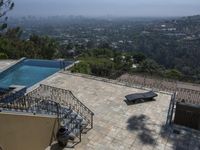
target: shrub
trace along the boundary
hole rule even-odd
[[[8,59],[8,56],[4,53],[0,53],[0,59]]]

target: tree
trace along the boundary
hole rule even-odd
[[[8,28],[7,32],[5,32],[3,36],[0,36],[0,52],[5,54],[7,55],[9,59],[17,59],[23,57],[33,58],[50,59],[54,58],[58,51],[58,45],[56,41],[55,40],[48,37],[41,37],[36,35],[32,35],[29,40],[24,40],[20,39],[20,31],[22,31],[18,28],[12,30]]]
[[[0,53],[0,59],[7,59],[9,57],[4,53]]]
[[[12,10],[14,7],[14,2],[11,1],[13,0],[0,0],[0,19],[1,17],[0,25],[0,29],[1,31],[5,29],[6,27],[7,29],[7,23],[6,22],[8,18],[6,15],[8,11]]]
[[[132,54],[134,55],[132,56],[134,60],[135,63],[139,63],[145,60],[146,58],[146,56],[142,53],[134,53],[136,54]]]
[[[15,39],[19,39],[22,33],[22,31],[20,27],[15,27],[17,28],[10,28],[5,32],[4,37],[9,38],[13,40]]]
[[[57,50],[57,46],[58,46],[56,41],[46,36],[42,37],[36,35],[32,35],[31,37],[30,35],[30,42],[34,45],[35,49],[34,47],[34,53],[37,55],[34,55],[34,58],[39,58],[52,59],[55,54]]]
[[[100,58],[98,58],[94,60],[89,62],[91,70],[91,74],[98,76],[109,77],[112,73],[114,69],[114,66],[113,62],[108,59]]]
[[[86,62],[83,61],[79,63],[74,65],[74,66],[71,70],[72,72],[76,72],[81,73],[90,74],[91,72],[89,64]]]
[[[105,42],[101,43],[98,47],[98,48],[103,49],[111,49],[110,45],[108,44],[110,43]]]
[[[183,76],[181,72],[175,69],[170,69],[166,71],[165,72],[165,76],[168,78],[177,79],[181,79],[182,75]]]
[[[162,71],[162,67],[155,62],[154,60],[150,59],[145,59],[147,60],[142,61],[139,66],[139,70],[142,72],[146,72],[150,74],[151,75],[156,74],[160,74]]]

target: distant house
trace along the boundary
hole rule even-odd
[[[135,69],[137,68],[137,65],[136,64],[132,64],[132,68]]]
[[[164,24],[162,24],[161,27],[164,28],[167,26]]]
[[[71,49],[67,51],[67,54],[71,56],[75,56],[76,54],[76,50],[75,49]]]

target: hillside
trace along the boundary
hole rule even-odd
[[[56,57],[72,58],[85,52],[85,50],[100,48],[105,48],[123,52],[134,53],[141,52],[148,58],[152,59],[160,65],[164,70],[175,69],[182,73],[182,80],[197,82],[200,80],[200,60],[199,62],[200,54],[200,15],[195,16],[178,18],[107,18],[102,18],[66,17],[35,18],[35,17],[13,19],[8,23],[13,27],[20,26],[23,30],[21,38],[25,40],[29,39],[31,34],[46,35],[55,39],[59,44],[58,51]],[[69,55],[72,51],[74,55]]]

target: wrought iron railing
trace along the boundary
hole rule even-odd
[[[90,75],[86,74],[75,73],[75,74],[68,71],[63,71],[62,73],[71,75],[76,76],[78,76],[90,79],[104,82],[118,85],[131,87],[141,89],[151,89],[158,92],[162,93],[171,94],[177,90],[177,82],[173,80],[156,79],[148,77],[136,76],[131,76],[125,77],[123,76],[119,78],[116,80],[100,77]]]
[[[49,100],[49,99],[54,101],[55,102],[59,103],[61,106],[65,106],[74,111],[84,119],[88,122],[88,126],[86,126],[90,129],[93,128],[93,117],[94,113],[80,101],[75,97],[71,91],[59,88],[46,85],[41,84],[40,86],[31,92],[27,94],[27,96],[32,97],[40,98],[44,100]]]
[[[5,91],[5,93],[2,93],[0,96],[0,103],[1,101],[1,100],[11,95],[12,93],[11,89],[10,91]]]
[[[177,102],[176,106],[176,110],[174,120],[174,124],[181,126],[188,127],[193,129],[198,130],[200,131],[199,121],[200,115],[200,107],[199,105],[184,103],[186,102]]]
[[[0,103],[0,111],[31,113],[35,115],[37,114],[42,115],[54,116],[56,115],[58,119],[59,125],[62,126],[66,127],[71,134],[75,137],[74,141],[72,143],[73,146],[81,142],[81,133],[86,132],[92,128],[93,128],[93,117],[94,113],[75,97],[71,91],[66,90],[45,85],[40,85],[39,87],[25,95],[25,96],[17,98],[15,101],[13,101],[6,103]]]
[[[72,145],[67,144],[70,145],[67,147],[73,147],[79,143],[81,142],[81,135],[83,132],[83,130],[82,121],[85,119],[78,117],[78,114],[74,112],[70,109],[61,107],[61,109],[59,111],[59,118],[60,126],[65,127],[68,131],[70,133],[75,137],[77,138],[74,138],[72,143],[70,144]]]
[[[182,88],[178,88],[176,93],[173,94],[171,100],[169,107],[168,114],[167,118],[166,125],[176,124],[181,125],[185,125],[189,127],[194,127],[196,122],[197,122],[199,115],[198,117],[197,112],[195,115],[195,109],[199,109],[200,107],[200,91],[193,90],[189,89]]]
[[[82,117],[82,118],[88,122],[88,127],[91,128],[93,127],[93,117],[94,113],[75,97],[71,91],[66,90],[45,85],[40,85],[39,87],[32,91],[27,94],[26,96],[20,97],[14,101],[6,103],[1,103],[0,106],[1,109],[9,111],[23,112],[27,112],[36,114],[57,115],[65,115],[62,108],[66,107],[72,110]],[[59,106],[59,114],[57,109]]]
[[[80,142],[81,142],[81,133],[86,132],[91,129],[93,128],[93,117],[94,113],[75,97],[71,91],[46,85],[40,85],[40,86],[26,95],[28,97],[33,97],[40,101],[40,105],[43,102],[45,107],[46,106],[45,102],[47,102],[50,100],[55,103],[60,105],[56,107],[55,107],[49,111],[47,112],[51,112],[54,108],[53,114],[55,112],[56,114],[56,109],[57,107],[57,112],[59,120],[61,126],[65,126],[69,131],[71,133],[77,138],[74,138],[79,140],[75,140],[75,144],[71,144],[73,145],[72,147]]]
[[[119,85],[137,88],[144,89],[151,89],[158,92],[169,94],[171,95],[171,100],[169,106],[166,122],[166,127],[172,127],[171,125],[173,124],[174,126],[174,120],[176,109],[177,102],[183,102],[185,103],[199,105],[200,103],[200,91],[190,89],[186,89],[178,87],[177,82],[174,80],[156,79],[148,77],[135,76],[131,76],[120,78],[117,80],[112,80],[104,78],[88,75],[76,73],[77,74],[73,74],[69,72],[66,71],[62,73],[65,73],[71,75],[80,76],[86,78],[92,79],[94,80],[106,82]]]
[[[8,103],[1,103],[0,106],[0,111],[4,111],[4,112],[8,111],[11,112],[30,113],[35,115],[39,114],[40,115],[56,116],[58,120],[59,126],[63,126],[67,128],[68,129],[70,134],[73,134],[75,138],[74,137],[73,145],[75,145],[81,142],[82,126],[81,122],[83,119],[80,121],[77,117],[76,113],[73,114],[75,114],[75,118],[72,114],[73,113],[66,113],[66,110],[70,110],[71,109],[62,106],[58,103],[54,101],[49,100],[37,97],[23,96],[25,97],[20,97],[20,98],[12,102]],[[67,119],[71,121],[63,123],[66,119]]]
[[[58,115],[58,112],[59,104],[55,102],[50,100],[46,101],[42,100],[44,99],[34,97],[24,96],[19,98],[14,101],[7,103],[1,103],[0,105],[0,109],[6,111],[22,112],[29,113],[37,114],[52,115]]]
[[[16,87],[12,87],[8,89],[7,92],[5,90],[5,94],[0,95],[0,103],[8,103],[12,101],[14,101],[19,98],[24,96],[24,95],[26,92],[26,87],[19,87],[21,88]],[[15,89],[18,88],[17,90]]]
[[[172,124],[172,123],[174,112],[176,101],[176,93],[172,94],[169,106],[168,111],[166,123],[166,127],[167,127]]]
[[[119,78],[117,79],[121,82],[124,82],[128,84],[132,84],[143,87],[148,88],[150,88],[158,91],[175,92],[177,89],[177,85],[176,81],[167,79],[157,79],[147,76],[149,77],[144,76],[130,75],[124,74],[126,75],[123,75]]]
[[[179,88],[177,91],[176,97],[176,101],[181,102],[187,103],[200,105],[200,91],[188,89],[183,88]]]

